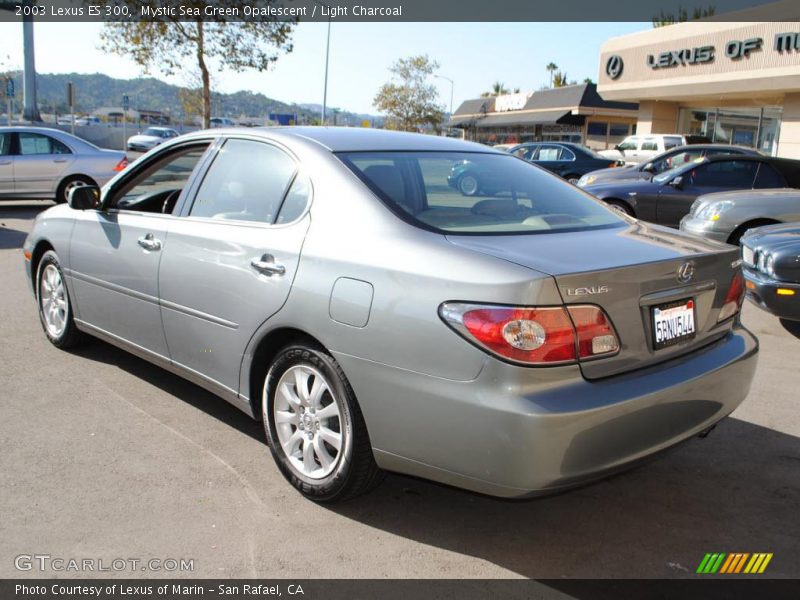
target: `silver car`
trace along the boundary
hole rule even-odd
[[[683,231],[710,239],[735,245],[739,245],[740,240],[747,230],[765,225],[794,222],[800,222],[800,190],[792,188],[776,188],[778,189],[746,190],[708,194],[699,197],[693,204],[689,213],[681,220],[680,227]]]
[[[0,127],[0,199],[52,199],[58,202],[66,202],[68,194],[74,187],[86,185],[103,185],[127,166],[127,158],[124,152],[102,149],[82,139],[59,130],[39,127]]]
[[[57,206],[39,215],[23,248],[45,335],[58,347],[69,348],[88,334],[119,346],[210,390],[263,423],[271,451],[280,471],[302,494],[317,501],[343,500],[374,487],[387,469],[499,496],[518,497],[555,491],[610,474],[713,427],[746,398],[756,366],[758,343],[738,321],[744,290],[737,250],[623,216],[549,172],[510,155],[475,144],[445,138],[374,130],[300,127],[201,131],[166,143],[141,158],[102,189],[78,188],[67,206]],[[491,196],[466,197],[446,184],[453,165],[466,161],[504,182]]]

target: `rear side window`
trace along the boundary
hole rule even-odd
[[[646,151],[654,151],[658,150],[657,140],[651,139],[647,139],[642,142],[641,150]]]
[[[704,187],[739,188],[748,188],[752,186],[759,163],[754,161],[729,160],[704,164],[689,172],[689,176],[692,183],[697,186]]]
[[[10,154],[10,150],[11,134],[0,134],[0,155],[6,155]]]
[[[283,151],[271,145],[255,141],[232,139],[226,142],[215,158],[197,192],[190,214],[191,216],[227,220],[241,220],[272,224],[296,170],[294,161]]]
[[[61,154],[71,154],[71,150],[63,143],[51,137],[45,135],[34,133],[21,132],[18,135],[20,149],[19,150],[20,155],[38,155]]]
[[[673,136],[669,136],[664,138],[664,145],[665,149],[670,149],[682,145],[682,138]]]
[[[280,209],[276,222],[278,224],[289,223],[298,219],[304,212],[311,196],[311,183],[306,175],[300,173],[294,179]]]
[[[575,231],[625,225],[625,221],[586,194],[543,169],[509,155],[472,153],[428,152],[360,152],[338,154],[340,158],[366,185],[398,215],[416,225],[429,230],[467,234],[542,233],[570,230]]]
[[[786,183],[784,179],[770,164],[762,163],[759,168],[754,184],[753,188],[781,188],[786,187]]]

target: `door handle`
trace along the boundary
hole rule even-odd
[[[138,238],[137,242],[140,246],[146,250],[151,251],[157,251],[161,249],[162,245],[160,240],[156,239],[152,233],[149,233],[144,236]]]
[[[10,160],[6,160],[8,161],[0,161],[0,166],[3,166],[12,164]]]
[[[63,163],[67,162],[67,159],[65,158],[61,158],[57,159],[54,159],[53,162],[56,163]]]
[[[263,274],[272,275],[284,275],[286,271],[284,265],[275,262],[274,257],[270,254],[265,253],[259,258],[255,258],[251,260],[251,267]]]

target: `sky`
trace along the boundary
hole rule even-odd
[[[507,88],[534,91],[549,83],[548,63],[555,62],[571,80],[597,79],[600,45],[609,38],[651,28],[649,23],[361,23],[334,22],[331,27],[328,106],[360,113],[377,114],[372,102],[378,88],[390,78],[388,68],[399,58],[423,53],[440,63],[439,74],[453,80],[454,110],[464,100],[477,97],[496,81],[504,83]],[[327,23],[299,23],[293,33],[293,51],[282,56],[268,72],[215,72],[211,79],[217,90],[223,92],[250,90],[284,102],[322,104]],[[36,67],[38,73],[101,73],[120,78],[134,78],[144,73],[133,61],[116,55],[105,55],[97,49],[102,25],[93,23],[35,23]],[[22,23],[0,23],[0,68],[22,68]],[[435,79],[443,106],[449,110],[451,86],[445,79]],[[151,75],[177,85],[187,85],[186,75],[166,76],[154,70]]]

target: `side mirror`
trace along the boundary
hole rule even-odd
[[[677,189],[682,189],[683,187],[683,180],[682,176],[676,176],[676,177],[669,181],[669,185]]]
[[[92,185],[88,185],[73,188],[69,193],[68,200],[68,205],[72,208],[78,210],[97,209],[100,203],[100,188]]]
[[[653,163],[652,162],[648,162],[642,167],[642,171],[646,172],[653,173],[655,172],[655,168]]]
[[[625,153],[625,149],[620,145],[618,144],[614,146],[614,148],[624,155]]]

